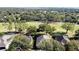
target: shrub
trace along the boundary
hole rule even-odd
[[[29,38],[23,35],[20,34],[16,36],[13,38],[13,40],[8,49],[10,51],[16,51],[17,49],[21,50],[25,51],[23,50],[28,50],[32,48],[33,48],[33,39],[29,39]]]
[[[67,34],[69,30],[74,30],[74,26],[76,26],[72,23],[64,23],[61,27],[66,30],[66,32]]]
[[[79,46],[79,42],[75,40],[71,40],[71,42],[65,45],[66,51],[77,51]]]
[[[43,24],[39,25],[39,31],[45,31],[47,33],[52,34],[52,32],[56,30],[55,27],[51,27],[50,25],[46,24]]]
[[[28,24],[20,22],[16,22],[18,23],[15,23],[15,30],[21,32],[22,31],[26,31]]]
[[[65,51],[65,47],[59,42],[57,40],[53,40],[53,50],[56,51]]]
[[[48,40],[44,40],[41,42],[37,44],[40,44],[36,47],[42,50],[53,51],[53,44],[51,43],[53,43],[51,39],[46,39]]]
[[[37,30],[36,26],[30,26],[27,28],[27,32],[30,33],[35,33]]]
[[[74,39],[79,39],[79,29],[75,31]]]
[[[53,51],[64,51],[65,49],[63,45],[59,42],[56,40],[50,39],[46,39],[48,40],[44,40],[40,43],[39,44],[38,48],[42,50]]]
[[[41,31],[45,31],[45,28],[47,24],[40,24],[39,27],[39,33]]]
[[[0,36],[3,36],[5,34],[2,32],[1,31]]]

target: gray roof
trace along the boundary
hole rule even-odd
[[[47,34],[48,35],[42,35],[38,37],[37,36],[36,46],[37,46],[44,40],[48,40],[53,38],[51,36]]]
[[[5,45],[3,40],[0,36],[0,47],[5,47]]]
[[[32,36],[26,36],[27,39],[32,40],[33,40]]]
[[[67,37],[69,36],[62,35],[61,36],[57,36],[55,37],[56,39],[57,40],[63,44],[67,43],[65,42],[70,42],[69,38]]]
[[[37,40],[38,42],[42,40],[52,39],[53,38],[49,35],[42,35],[38,37],[37,36]]]
[[[8,47],[12,40],[7,40],[9,39],[13,36],[14,36],[14,34],[12,35],[2,35],[4,36],[0,37],[0,47],[3,47],[8,48]]]

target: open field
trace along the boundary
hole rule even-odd
[[[60,26],[63,26],[61,25],[65,23],[60,22],[53,22],[48,24],[52,27],[55,27],[56,28],[55,32],[65,32],[67,31]],[[75,31],[79,29],[79,25],[75,24],[74,30],[73,31],[69,31],[68,34],[69,36],[73,36],[75,33]],[[38,25],[42,23],[40,22],[27,22],[28,25],[33,26],[38,26],[36,27],[40,26]]]
[[[63,23],[61,22],[52,22],[54,23],[50,23],[48,24],[52,27],[55,27],[56,28],[55,32],[65,32],[66,30],[61,27]],[[9,30],[7,30],[8,24],[7,22],[5,26],[3,23],[0,23],[0,32],[5,32]],[[41,24],[43,23],[41,22],[26,22],[26,25],[29,26],[36,26],[37,27]],[[72,36],[74,34],[75,30],[78,30],[79,29],[79,25],[76,25],[76,23],[73,31],[69,31],[69,33],[68,34]],[[14,31],[14,22],[12,25],[12,31]]]

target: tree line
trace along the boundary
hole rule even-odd
[[[9,22],[9,21],[12,21],[12,22],[18,22],[18,21],[21,21],[21,22],[26,22],[26,21],[42,21],[42,22],[47,22],[48,21],[48,22],[71,22],[71,23],[78,23],[79,22],[79,13],[78,13],[78,9],[75,9],[73,8],[73,9],[67,9],[67,11],[65,11],[65,9],[62,8],[37,8],[35,9],[35,8],[29,8],[29,9],[28,8],[13,8],[13,9],[12,8],[2,8],[2,9],[0,9],[0,22]],[[70,11],[68,11],[68,10],[74,11],[74,12],[70,12]],[[61,11],[60,11],[61,10]],[[64,11],[63,10],[64,10]],[[77,12],[76,12],[77,11]]]

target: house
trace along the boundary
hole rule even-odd
[[[2,49],[6,49],[5,48],[4,39],[3,41],[2,37],[0,37],[0,50]]]
[[[15,33],[6,33],[2,36],[0,36],[0,50],[4,49],[8,49],[8,48],[12,41],[12,39],[9,39],[15,35]]]
[[[30,40],[30,44],[33,43],[33,39],[32,36],[28,35],[30,36],[26,36],[26,39],[29,40]]]
[[[54,39],[55,39],[60,42],[61,42],[62,45],[64,45],[69,42],[70,42],[70,41],[67,35],[57,35],[52,37],[54,37]]]
[[[13,40],[12,38],[11,40],[11,38],[16,36],[17,35],[13,33],[9,33],[7,34],[6,34],[0,37],[0,50],[4,49],[8,49],[9,47],[9,46]],[[26,36],[25,40],[26,38],[30,40],[32,44],[33,37],[32,39],[32,36]]]
[[[46,35],[42,35],[38,37],[37,36],[36,43],[37,48],[38,47],[40,43],[44,40],[46,40],[53,39],[51,38],[53,37],[48,34],[44,34]]]

